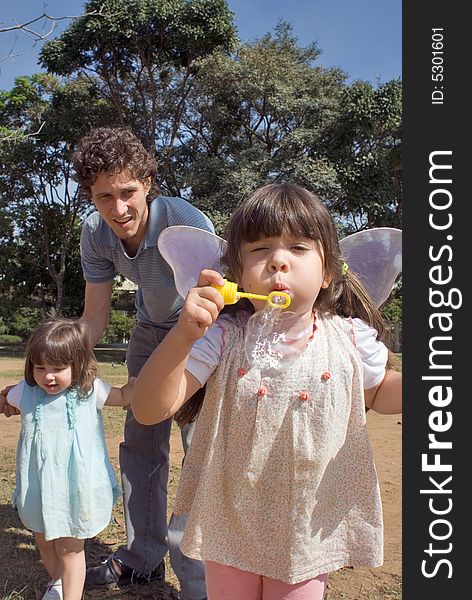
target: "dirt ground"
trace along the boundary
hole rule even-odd
[[[388,416],[379,415],[370,411],[367,416],[368,428],[380,483],[384,515],[385,533],[385,558],[383,566],[375,569],[361,568],[345,568],[331,575],[328,586],[327,600],[349,599],[354,600],[393,600],[401,598],[401,539],[402,535],[401,512],[401,428],[401,415]],[[177,580],[168,566],[169,587],[145,591],[144,586],[140,594],[106,593],[107,598],[111,596],[120,600],[135,598],[171,599],[176,597]],[[20,426],[19,417],[6,418],[0,414],[0,451],[3,457],[5,452],[13,451],[17,443]],[[171,478],[177,479],[183,455],[178,427],[173,427],[171,439]],[[116,427],[107,427],[107,419],[105,425],[107,432],[107,442],[112,463],[118,468],[118,447],[121,440],[121,429]],[[14,360],[10,361],[3,359],[1,363],[2,371],[18,369],[22,361]],[[10,569],[10,557],[0,550],[0,573]],[[113,549],[116,536],[111,535],[111,539],[102,538],[101,550],[106,545]],[[0,389],[12,382],[11,378],[7,379],[0,374]],[[118,516],[114,518],[116,527],[123,529],[123,518]],[[18,598],[14,595],[10,596],[4,594],[5,590],[0,589],[0,598]]]

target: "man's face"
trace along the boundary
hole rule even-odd
[[[148,208],[146,197],[151,186],[151,178],[143,182],[132,178],[129,172],[125,170],[116,174],[100,173],[91,188],[92,200],[97,210],[116,235],[122,240],[127,252],[133,255],[137,250],[146,230],[148,217]]]

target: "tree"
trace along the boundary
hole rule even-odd
[[[346,84],[346,74],[338,69],[325,69],[317,64],[320,52],[315,44],[301,48],[290,25],[281,21],[273,32],[254,42],[241,43],[234,56],[214,54],[199,61],[195,83],[189,95],[188,107],[179,133],[180,145],[176,154],[180,177],[190,200],[210,215],[221,234],[229,216],[241,199],[260,186],[272,181],[296,182],[318,193],[339,220],[342,233],[380,225],[400,226],[401,220],[401,85],[395,81],[376,88],[367,83]]]
[[[376,87],[364,82],[346,83],[346,75],[338,69],[326,69],[319,65],[320,49],[314,44],[301,48],[289,24],[281,21],[274,31],[257,40],[237,45],[233,17],[224,0],[88,0],[82,16],[74,20],[62,35],[44,44],[41,54],[42,65],[51,73],[19,78],[10,92],[0,93],[0,194],[0,224],[7,218],[0,241],[1,290],[11,289],[12,281],[24,297],[37,296],[46,310],[77,312],[81,280],[78,251],[78,229],[90,206],[77,196],[69,159],[78,139],[93,125],[129,125],[155,153],[159,163],[158,184],[163,193],[185,197],[212,217],[219,234],[240,199],[268,181],[295,181],[318,193],[338,218],[342,234],[377,225],[401,226],[401,84],[397,80]],[[6,250],[12,239],[15,250]]]
[[[129,126],[138,133],[148,148],[155,149],[159,164],[158,185],[165,194],[184,196],[210,214],[220,231],[240,198],[267,181],[283,180],[296,181],[319,193],[329,206],[340,215],[347,232],[378,224],[398,224],[401,216],[401,168],[400,163],[401,89],[397,81],[376,88],[366,83],[346,84],[346,75],[338,69],[324,69],[316,63],[321,53],[314,43],[302,49],[289,23],[280,22],[273,33],[236,47],[232,16],[224,0],[129,0],[91,0],[84,6],[87,12],[100,11],[100,16],[87,15],[75,20],[61,36],[45,44],[41,53],[42,64],[51,72],[66,76],[81,74],[89,78],[114,108],[118,122]]]
[[[18,78],[13,89],[0,95],[0,160],[0,216],[11,220],[13,229],[4,235],[14,242],[15,251],[11,257],[4,256],[1,285],[7,290],[14,288],[18,299],[20,288],[25,302],[32,297],[47,311],[57,314],[76,310],[78,293],[66,294],[69,285],[82,286],[84,282],[78,276],[78,237],[80,222],[90,208],[78,194],[72,179],[70,156],[78,139],[92,127],[98,125],[128,125],[138,132],[149,148],[154,148],[160,159],[160,184],[171,193],[179,194],[180,188],[172,173],[172,152],[188,92],[192,84],[194,61],[216,48],[230,48],[235,38],[232,16],[223,0],[173,0],[165,3],[155,0],[93,0],[85,5],[85,15],[74,20],[64,34],[45,45],[41,53],[42,62],[50,71],[66,76],[63,81],[46,74]]]
[[[129,315],[124,311],[120,311],[112,309],[110,313],[110,319],[107,328],[104,333],[102,340],[102,342],[109,343],[127,343],[131,332],[136,324],[136,317],[133,315]]]
[[[402,123],[402,89],[400,80],[393,80],[375,88],[369,83],[358,81],[343,90],[340,107],[337,117],[333,122],[323,149],[329,159],[335,166],[339,178],[340,194],[330,203],[330,207],[342,216],[344,221],[349,223],[348,232],[379,226],[401,227],[402,209],[402,176],[401,153]]]
[[[392,323],[397,323],[402,322],[402,279],[400,279],[395,285],[389,298],[387,303],[382,308],[382,313],[383,317]]]
[[[324,69],[314,64],[321,53],[315,44],[301,49],[289,23],[280,22],[273,34],[268,34],[258,41],[241,44],[233,57],[214,54],[200,61],[195,84],[189,96],[189,110],[184,116],[178,157],[186,189],[191,190],[190,198],[213,217],[220,230],[241,198],[269,181],[295,181],[312,189],[324,197],[334,196],[338,190],[337,175],[335,168],[317,149],[333,119],[337,114],[345,77],[339,69]]]
[[[84,5],[86,13],[97,11],[100,15],[87,14],[73,21],[63,34],[43,46],[40,56],[41,63],[49,72],[65,76],[81,75],[90,79],[104,99],[113,106],[117,121],[124,126],[130,126],[141,138],[146,147],[156,152],[159,164],[158,184],[167,193],[181,196],[181,186],[174,172],[174,151],[179,142],[178,135],[188,96],[193,85],[196,61],[218,49],[229,52],[236,39],[233,17],[224,0],[91,0]]]
[[[16,294],[21,291],[40,300],[44,310],[59,315],[63,310],[68,266],[70,267],[73,248],[78,246],[80,220],[92,207],[77,194],[77,187],[72,180],[71,152],[76,141],[85,131],[84,114],[88,114],[91,122],[109,122],[111,117],[106,104],[96,97],[94,89],[87,81],[79,80],[63,84],[50,75],[43,74],[16,78],[14,89],[9,92],[0,92],[0,121],[5,131],[12,130],[37,131],[39,123],[43,124],[40,134],[0,144],[0,204],[4,218],[10,218],[12,226],[9,236],[14,242],[16,250],[9,263],[6,273],[10,286],[14,285]]]

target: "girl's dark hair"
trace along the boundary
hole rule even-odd
[[[319,245],[323,252],[325,273],[332,278],[330,286],[321,289],[313,307],[320,312],[348,317],[358,317],[375,328],[382,340],[386,335],[386,329],[382,316],[357,276],[350,269],[343,275],[342,268],[344,261],[341,254],[336,226],[328,210],[315,194],[298,185],[285,183],[267,185],[259,189],[239,205],[229,221],[226,234],[227,248],[223,261],[235,281],[240,281],[242,273],[242,260],[241,249],[243,242],[253,242],[266,237],[278,237],[285,233],[297,237],[312,239]]]
[[[73,155],[72,160],[75,173],[74,179],[78,182],[80,193],[89,200],[91,199],[91,187],[95,182],[98,176],[103,173],[116,174],[127,170],[133,178],[144,183],[150,176],[152,184],[147,200],[151,202],[158,192],[154,182],[157,170],[157,163],[153,156],[145,148],[138,138],[128,128],[111,128],[101,127],[91,131],[89,135],[83,137]]]
[[[49,319],[40,324],[32,333],[28,339],[26,347],[26,354],[24,375],[26,382],[32,386],[36,385],[34,378],[34,365],[49,363],[56,366],[70,365],[72,373],[72,387],[77,389],[81,397],[86,397],[92,388],[94,381],[98,375],[98,366],[92,351],[85,326],[77,320],[61,319]]]

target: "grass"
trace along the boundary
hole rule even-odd
[[[24,528],[17,514],[11,507],[11,497],[15,483],[15,459],[16,439],[7,440],[7,428],[3,426],[5,417],[0,416],[0,518],[0,600],[40,600],[48,579],[34,543],[32,534]],[[374,585],[364,586],[363,571],[344,569],[330,576],[325,600],[401,600],[401,575],[390,575],[385,579],[374,580]],[[166,582],[142,586],[84,593],[85,600],[113,599],[120,600],[177,600],[179,585],[166,556]],[[109,554],[126,541],[122,500],[114,507],[111,524],[95,538],[86,542],[85,549],[88,566],[98,564],[101,558]],[[117,449],[121,438],[126,413],[116,406],[102,411],[112,463],[119,476]],[[99,363],[101,377],[115,385],[122,385],[127,379],[126,365]],[[22,377],[21,359],[15,358],[18,362],[18,368],[12,368],[10,360],[7,367],[5,357],[0,357],[0,380],[14,383]],[[180,461],[171,457],[169,480],[169,508],[172,504],[180,474]],[[355,587],[352,583],[362,581],[359,592],[353,592]]]

